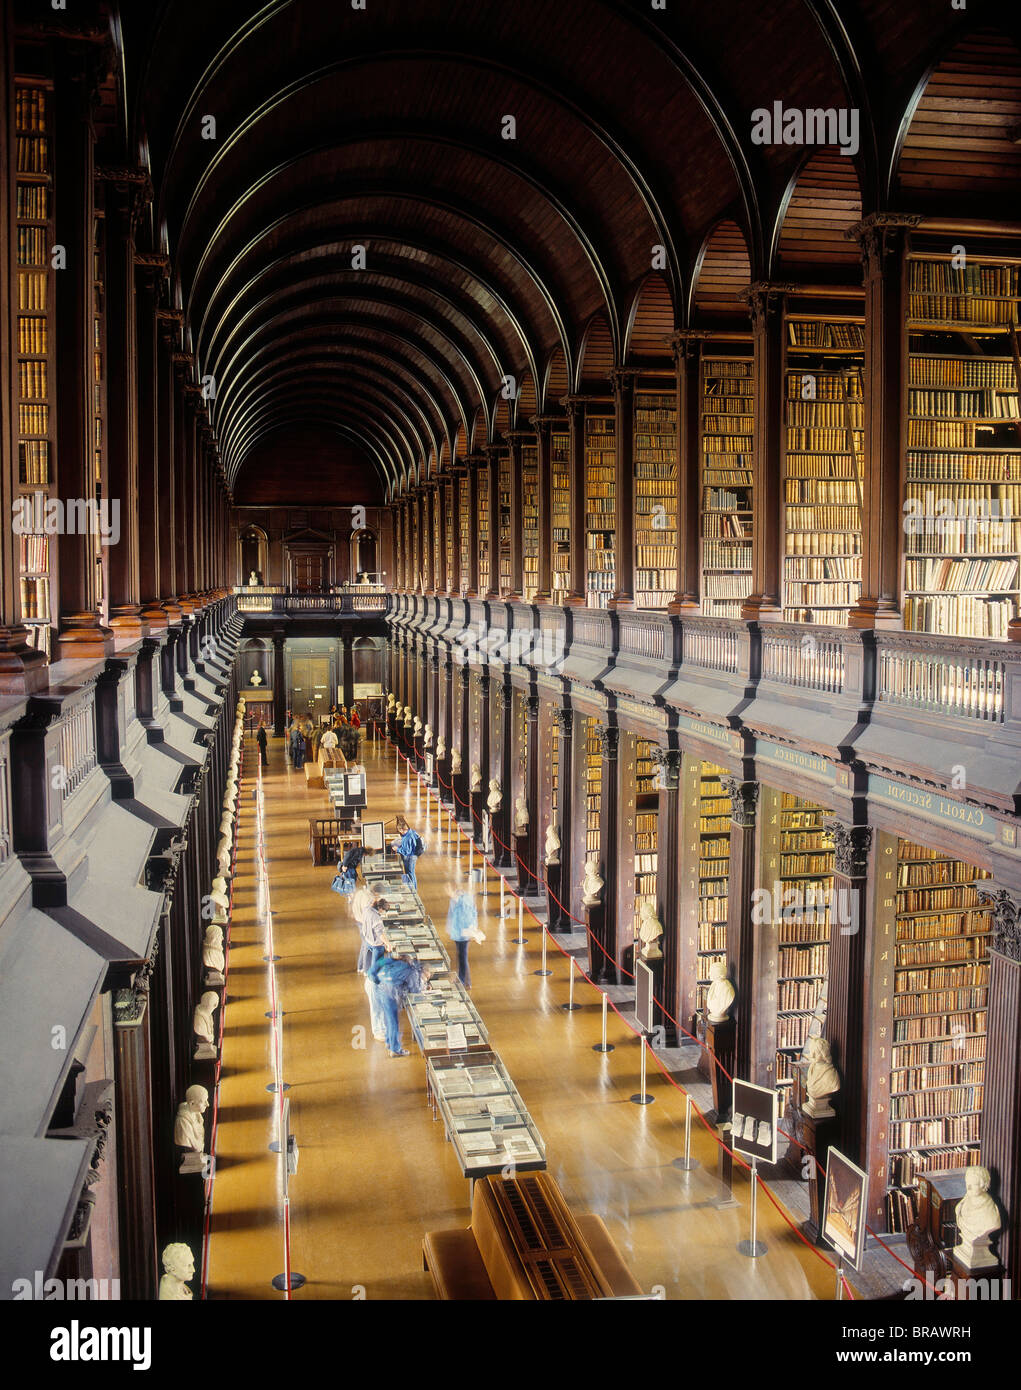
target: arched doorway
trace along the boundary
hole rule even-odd
[[[365,575],[372,584],[380,582],[378,567],[379,562],[377,538],[374,530],[362,529],[352,536],[351,572],[356,583],[361,581]]]
[[[253,574],[258,585],[265,585],[268,565],[268,538],[266,532],[256,525],[248,525],[239,535],[239,569],[238,584],[243,587],[251,585]]]

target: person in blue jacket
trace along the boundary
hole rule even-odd
[[[411,888],[417,891],[416,860],[424,848],[420,835],[410,827],[404,816],[398,815],[396,819],[396,827],[399,837],[392,842],[391,848],[401,859],[406,881]]]
[[[473,894],[470,890],[455,885],[448,889],[450,904],[447,917],[447,928],[449,937],[456,945],[458,966],[458,978],[467,990],[471,988],[471,977],[468,956],[469,943],[473,940],[481,941],[485,939],[478,925],[478,912]]]
[[[401,1044],[401,1013],[409,994],[421,992],[427,988],[430,972],[416,961],[400,956],[391,957],[384,955],[371,964],[366,977],[374,983],[383,1013],[388,1056],[394,1058],[410,1055]]]

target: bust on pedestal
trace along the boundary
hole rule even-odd
[[[735,989],[728,977],[726,959],[716,958],[710,962],[709,973],[710,983],[706,994],[703,1029],[706,1049],[705,1064],[699,1066],[703,1073],[708,1072],[712,1088],[714,1115],[709,1117],[711,1123],[718,1123],[726,1119],[731,1110],[732,1092],[726,1073],[733,1073],[736,1051],[736,1026],[730,1014],[736,995]]]
[[[223,944],[223,934],[221,926],[214,920],[207,926],[204,934],[202,958],[205,971],[205,984],[210,985],[222,986],[225,982],[223,973],[225,964]]]
[[[990,1247],[992,1235],[1001,1228],[1000,1213],[996,1202],[989,1194],[991,1176],[987,1168],[980,1166],[967,1167],[965,1175],[966,1196],[957,1203],[955,1214],[959,1241],[952,1253],[955,1264],[967,1272],[998,1266],[998,1262]]]
[[[209,1159],[204,1150],[204,1123],[203,1116],[208,1106],[208,1092],[200,1085],[192,1085],[186,1092],[186,1099],[178,1105],[174,1128],[174,1142],[182,1152],[179,1173],[186,1174],[198,1172],[205,1173]]]
[[[586,860],[581,886],[582,900],[586,924],[590,934],[589,946],[590,970],[593,980],[599,983],[609,982],[616,975],[614,959],[607,960],[605,949],[601,949],[604,938],[606,918],[606,909],[602,897],[604,882],[599,872],[597,856],[593,855]]]
[[[530,816],[524,794],[519,794],[515,800],[513,824],[514,845],[517,867],[518,890],[520,894],[537,891],[532,884],[528,863],[529,833]]]
[[[561,842],[556,824],[551,820],[546,829],[543,856],[547,903],[547,918],[551,932],[565,932],[570,929],[560,904],[561,900],[562,867],[560,857]]]
[[[213,1016],[219,1004],[219,996],[211,990],[202,994],[199,1004],[195,1008],[193,1019],[193,1032],[196,1039],[195,1060],[215,1060],[217,1056]]]
[[[164,1273],[161,1278],[158,1293],[158,1301],[190,1301],[194,1297],[186,1281],[194,1276],[194,1258],[190,1249],[186,1244],[178,1242],[165,1247],[162,1257]]]
[[[638,934],[641,945],[641,957],[647,961],[662,960],[662,952],[658,943],[664,934],[664,928],[658,917],[654,904],[647,899],[643,899],[640,912]]]
[[[472,763],[470,772],[471,834],[477,845],[481,844],[482,830],[482,817],[484,790],[481,768],[478,763]]]
[[[802,1232],[815,1243],[821,1243],[822,1203],[822,1184],[819,1176],[825,1169],[829,1149],[837,1134],[837,1115],[827,1099],[839,1091],[840,1079],[831,1057],[830,1044],[825,1038],[812,1036],[806,1044],[803,1058],[793,1065],[793,1080],[784,1114],[785,1125],[791,1141],[782,1161],[783,1165],[798,1178],[807,1179],[809,1186],[809,1217],[802,1225]],[[806,1165],[805,1158],[813,1160]]]

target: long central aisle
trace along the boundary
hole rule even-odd
[[[299,1173],[291,1180],[291,1267],[309,1281],[292,1296],[298,1299],[431,1299],[421,1248],[424,1232],[470,1223],[469,1186],[425,1101],[425,1066],[403,1021],[408,1058],[394,1059],[372,1038],[362,978],[355,973],[358,938],[346,901],[328,891],[334,868],[310,865],[308,817],[324,813],[324,792],[310,790],[285,761],[282,740],[273,740],[263,780],[265,850],[269,873],[285,1080],[290,1084],[291,1126],[300,1147]],[[609,1055],[593,1052],[600,1030],[600,995],[582,983],[576,989],[577,1013],[565,1012],[568,970],[560,953],[550,949],[551,978],[537,979],[541,932],[526,916],[527,947],[515,947],[516,920],[500,923],[498,882],[491,877],[488,898],[478,897],[487,942],[472,947],[473,999],[545,1141],[549,1167],[573,1209],[601,1214],[643,1289],[673,1299],[832,1298],[835,1280],[829,1269],[759,1196],[759,1235],[769,1252],[753,1261],[736,1250],[749,1233],[748,1179],[736,1169],[737,1207],[719,1208],[715,1142],[696,1124],[692,1152],[700,1167],[687,1175],[671,1165],[683,1151],[684,1098],[649,1066],[649,1089],[657,1102],[642,1108],[628,1101],[638,1088],[638,1041],[611,1012]],[[249,738],[245,758],[210,1230],[208,1297],[278,1299],[269,1281],[284,1270],[283,1208],[278,1157],[267,1150],[275,1134],[269,991],[265,928],[256,910],[254,782],[259,753]],[[423,835],[427,851],[418,864],[419,892],[445,940],[446,890],[458,871],[446,815],[438,838],[434,800],[430,825],[425,824],[426,798],[396,770],[392,750],[366,743],[370,819],[389,819],[402,810]]]

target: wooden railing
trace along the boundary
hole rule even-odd
[[[787,626],[775,627],[771,624],[761,632],[761,679],[778,684],[832,693],[840,693],[844,690],[845,670],[845,652],[841,635],[830,629],[807,630]]]
[[[59,765],[61,769],[58,786],[63,800],[67,800],[97,765],[96,731],[95,726],[94,693],[76,706],[61,723],[59,735]]]
[[[683,623],[683,662],[685,666],[693,666],[733,674],[737,674],[740,650],[740,637],[738,626],[731,625],[732,620],[694,618]]]
[[[1009,668],[1018,671],[1021,654],[1013,661],[1013,650],[998,643],[999,653],[990,650],[991,644],[975,639],[954,639],[951,650],[940,650],[941,639],[921,635],[884,633],[878,636],[879,657],[877,698],[879,703],[932,712],[956,718],[1001,724],[1005,720]]]

